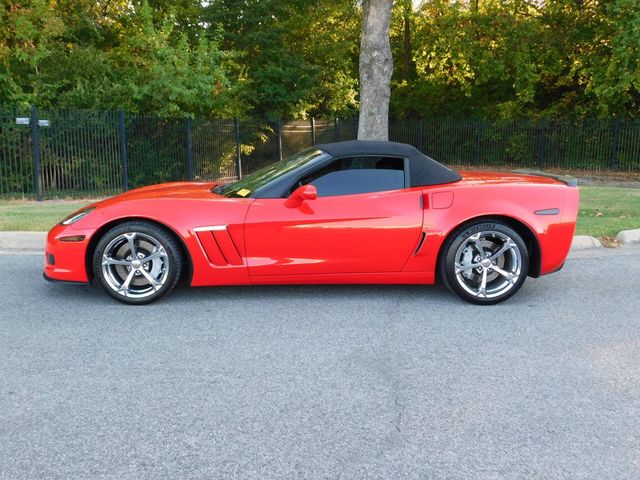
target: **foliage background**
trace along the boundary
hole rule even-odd
[[[4,0],[0,12],[0,105],[80,109],[124,109],[132,113],[165,116],[185,116],[274,118],[351,117],[358,113],[358,58],[361,4],[353,0],[90,0]],[[395,118],[439,117],[501,119],[560,117],[636,117],[640,101],[640,1],[629,0],[395,0],[391,38],[395,62],[391,110]]]

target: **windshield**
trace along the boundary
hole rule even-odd
[[[320,156],[325,153],[316,148],[309,148],[286,159],[272,164],[257,171],[247,176],[236,182],[214,188],[213,192],[229,197],[247,197],[268,183]]]

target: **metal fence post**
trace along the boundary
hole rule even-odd
[[[335,142],[341,141],[340,140],[340,130],[339,119],[337,118],[336,117],[334,122],[335,134]]]
[[[545,150],[546,138],[547,120],[543,119],[540,124],[538,128],[538,134],[537,157],[537,165],[539,169],[543,169],[544,165]]]
[[[484,125],[481,119],[478,124],[476,135],[476,143],[475,160],[475,164],[478,165],[480,164],[481,156],[481,144],[483,132],[483,127]]]
[[[283,159],[282,146],[282,120],[278,119],[276,123],[277,137],[277,157],[280,162]]]
[[[192,131],[192,119],[187,117],[186,122],[186,134],[187,146],[186,144],[187,150],[187,167],[188,179],[192,181],[194,179],[193,164],[193,154]]]
[[[617,168],[617,159],[621,122],[619,118],[613,119],[612,129],[612,139],[610,155],[610,168],[615,171]]]
[[[129,189],[128,180],[128,162],[127,155],[126,138],[125,115],[124,111],[120,110],[118,113],[119,137],[119,151],[121,159],[122,165],[122,187],[125,192]]]
[[[419,148],[422,153],[426,153],[425,150],[426,150],[425,135],[424,122],[424,118],[421,117],[419,123],[419,137],[418,142]]]
[[[315,145],[316,143],[316,128],[315,119],[313,116],[311,119],[312,138],[312,145]]]
[[[241,142],[240,129],[240,123],[239,118],[236,117],[234,120],[235,126],[235,130],[236,152],[236,168],[238,176],[238,180],[242,178],[242,172],[241,149],[241,145],[240,140]]]
[[[30,113],[31,134],[32,146],[32,153],[33,159],[36,200],[39,202],[43,200],[43,190],[41,170],[41,149],[39,133],[39,127],[37,110],[35,106],[32,106]]]

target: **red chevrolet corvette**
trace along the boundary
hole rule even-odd
[[[168,294],[182,277],[192,286],[263,284],[433,284],[437,278],[463,299],[478,304],[496,304],[517,293],[527,276],[537,277],[560,270],[569,251],[575,228],[579,197],[576,179],[539,173],[454,172],[408,145],[388,142],[352,141],[315,146],[230,184],[180,182],[140,188],[83,208],[54,227],[47,236],[45,279],[85,283],[95,279],[110,296],[128,304],[145,304]]]

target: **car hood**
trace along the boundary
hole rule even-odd
[[[212,217],[223,223],[236,223],[243,219],[249,204],[255,199],[249,198],[228,198],[214,193],[210,190],[218,183],[210,182],[173,182],[135,189],[95,203],[82,209],[92,209],[93,213],[87,215],[72,225],[77,229],[95,229],[110,221],[128,217],[145,218],[176,227],[183,226],[198,226],[210,222]]]
[[[219,183],[213,182],[173,182],[168,183],[160,184],[134,189],[111,198],[114,200],[135,200],[148,199],[171,198],[208,198],[221,197],[210,190]]]

